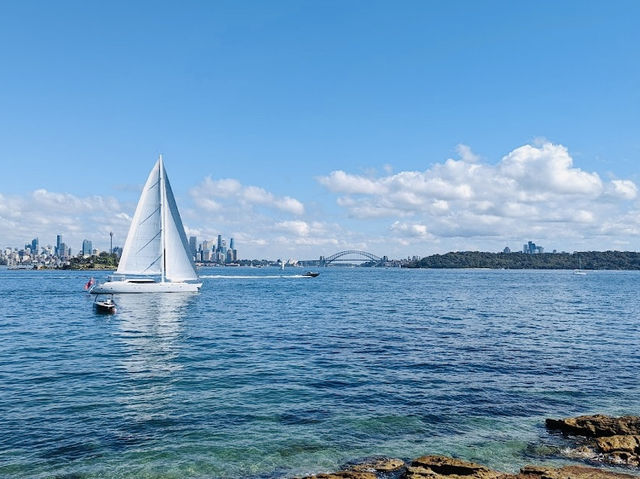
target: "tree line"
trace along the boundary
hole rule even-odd
[[[413,268],[480,268],[503,269],[576,269],[580,268],[591,270],[640,270],[640,253],[624,251],[592,251],[568,253],[546,253],[536,254],[514,253],[497,253],[470,251],[431,255],[402,266]]]

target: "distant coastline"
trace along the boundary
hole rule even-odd
[[[519,252],[513,253],[499,253],[472,251],[460,251],[432,255],[416,260],[392,260],[403,268],[429,269],[515,269],[558,270],[640,270],[640,252],[622,251],[592,251],[568,253],[548,253],[528,254]],[[63,263],[54,264],[22,263],[8,265],[9,269],[51,269],[74,270],[117,270],[119,257],[102,252],[99,256],[83,257],[73,257]],[[281,267],[280,260],[239,260],[232,264],[197,263],[201,267],[214,266]],[[362,263],[359,267],[377,267],[382,266],[373,262]],[[7,265],[6,261],[0,261],[0,265]]]
[[[572,270],[576,269],[593,270],[640,270],[640,252],[604,251],[593,251],[569,253],[544,253],[536,254],[514,253],[497,253],[470,251],[431,255],[416,261],[409,262],[402,266],[408,268],[426,268],[441,269],[472,268],[507,269],[557,269]]]

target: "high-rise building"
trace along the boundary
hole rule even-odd
[[[217,250],[220,250],[222,247],[222,235],[218,235],[217,240]]]
[[[234,238],[230,238],[229,247],[232,250],[236,249],[235,248]]]
[[[536,244],[531,241],[528,241],[528,243],[523,245],[523,253],[528,254],[541,254],[544,252],[544,248],[541,246],[536,245]]]
[[[63,243],[62,242],[62,235],[58,234],[57,237],[56,242],[55,255],[59,257],[60,257],[64,256],[62,254],[61,248],[60,248]]]
[[[193,257],[195,259],[197,252],[197,237],[195,236],[190,236],[189,240],[190,250]]]
[[[39,240],[37,237],[33,239],[31,243],[31,251],[32,255],[37,255],[39,252]]]
[[[85,256],[91,256],[92,252],[92,243],[90,240],[84,239],[82,245],[82,255]]]

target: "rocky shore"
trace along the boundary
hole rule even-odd
[[[575,418],[559,419],[546,419],[546,427],[550,430],[556,430],[570,437],[578,438],[578,445],[572,449],[574,454],[589,460],[612,464],[640,467],[640,417],[635,416],[612,417],[601,415],[581,416]]]
[[[434,455],[427,455],[406,462],[396,458],[376,458],[348,465],[336,472],[305,477],[304,479],[477,479],[637,479],[640,472],[640,416],[611,417],[602,415],[594,415],[562,419],[546,419],[546,426],[549,431],[562,433],[568,443],[565,457],[590,463],[625,466],[625,472],[614,472],[595,467],[580,465],[552,467],[529,465],[514,474],[497,471],[482,465],[450,457]]]

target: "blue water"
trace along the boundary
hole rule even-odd
[[[205,282],[199,295],[122,295],[115,298],[120,308],[115,316],[98,316],[82,287],[89,275],[85,272],[0,270],[0,477],[160,477],[282,477],[332,470],[347,461],[377,453],[408,458],[428,453],[451,454],[510,471],[527,463],[553,461],[558,457],[538,457],[539,445],[553,441],[543,427],[544,418],[600,412],[609,414],[640,413],[640,302],[640,272],[591,272],[583,277],[564,271],[415,270],[351,268],[325,268],[316,279],[294,277],[298,270],[212,268],[200,270]]]

